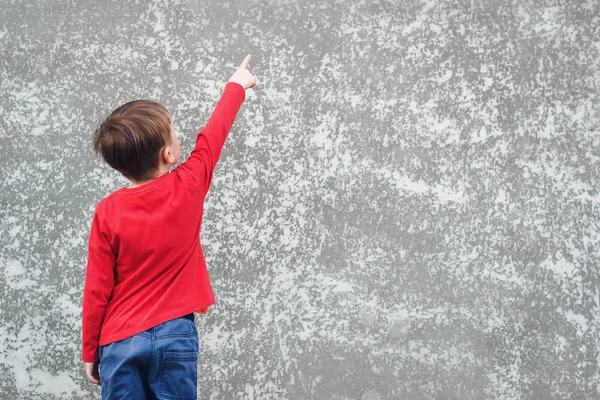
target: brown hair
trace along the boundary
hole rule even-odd
[[[148,180],[159,165],[159,150],[170,143],[171,116],[165,107],[153,100],[137,100],[125,104],[114,110],[96,130],[93,138],[95,155],[101,154],[105,162],[128,178],[137,181]]]

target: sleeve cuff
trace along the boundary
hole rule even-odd
[[[82,360],[85,362],[94,362],[99,361],[99,358],[97,353],[95,354],[83,354],[82,356]]]
[[[246,92],[246,91],[242,85],[236,82],[228,82],[225,87],[227,89],[234,90],[240,92],[242,96],[242,99],[245,100]]]

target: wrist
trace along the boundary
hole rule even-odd
[[[239,85],[245,92],[246,88],[241,83],[236,81],[231,80],[227,82],[227,86],[229,84],[234,84]]]

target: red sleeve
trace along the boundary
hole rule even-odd
[[[98,360],[99,337],[105,313],[115,283],[114,276],[115,256],[107,238],[101,230],[100,220],[96,209],[92,224],[88,247],[88,260],[83,298],[82,331],[82,358],[84,362],[94,362]]]
[[[198,133],[195,146],[191,153],[189,158],[176,169],[190,176],[195,185],[201,185],[202,190],[205,194],[210,186],[215,168],[223,147],[236,116],[241,106],[245,99],[245,90],[242,85],[234,82],[228,82],[221,97],[204,128]]]

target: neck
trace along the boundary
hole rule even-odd
[[[132,184],[127,188],[133,188],[141,186],[154,180],[161,176],[166,174],[170,172],[169,171],[168,168],[166,171],[162,170],[158,170],[160,171],[154,176],[149,179],[141,181],[136,181],[132,180]]]

